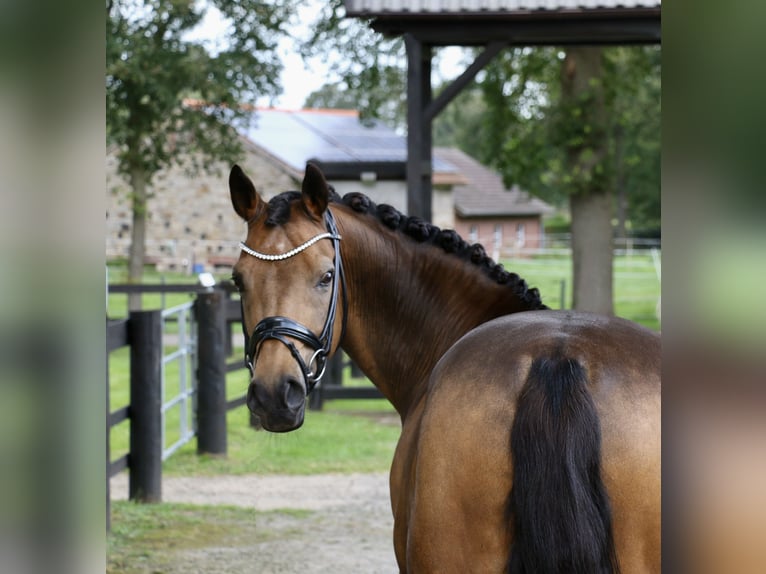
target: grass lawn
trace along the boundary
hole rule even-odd
[[[310,515],[311,511],[297,510],[282,510],[270,512],[259,512],[249,509],[223,505],[211,506],[166,503],[158,504],[140,504],[123,501],[114,501],[112,505],[112,528],[107,540],[107,573],[136,574],[150,572],[157,573],[166,571],[174,565],[177,559],[175,552],[197,551],[201,548],[220,547],[228,549],[252,545],[253,541],[285,536],[285,532],[268,527],[269,519],[283,514],[299,518]]]
[[[334,472],[348,473],[355,472],[388,471],[400,429],[393,407],[384,399],[367,400],[338,400],[326,401],[324,411],[308,411],[302,429],[286,434],[275,434],[253,429],[249,424],[249,413],[246,406],[241,406],[227,413],[227,441],[228,453],[226,457],[200,456],[196,454],[196,439],[184,445],[163,464],[163,472],[169,475],[197,475],[267,473],[308,474]],[[125,348],[112,353],[109,360],[110,382],[110,409],[114,410],[129,403],[129,349]],[[124,421],[113,428],[110,434],[111,457],[113,461],[129,450],[129,421]],[[247,371],[241,370],[227,374],[227,401],[244,395],[247,387]],[[165,446],[172,444],[179,436],[180,407],[176,406],[167,412]],[[173,396],[177,389],[177,371],[171,364],[166,373],[167,396]],[[380,424],[381,417],[385,418],[385,424]]]
[[[636,322],[654,330],[660,330],[660,322],[656,314],[661,287],[651,254],[637,253],[630,256],[615,256],[613,278],[615,314]],[[524,278],[530,287],[537,287],[547,305],[553,309],[572,308],[572,265],[570,257],[556,257],[542,256],[531,258],[506,260],[502,262],[506,269]],[[564,305],[561,300],[562,283],[564,288]]]

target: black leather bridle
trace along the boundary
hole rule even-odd
[[[268,255],[257,252],[240,243],[240,248],[247,253],[260,259],[271,261],[283,260],[293,256],[324,238],[331,239],[334,244],[334,270],[332,282],[332,294],[326,319],[321,334],[318,336],[305,326],[289,318],[281,316],[266,317],[255,326],[252,335],[248,335],[244,320],[244,310],[242,306],[242,321],[246,352],[245,361],[252,378],[262,342],[272,338],[285,345],[299,365],[304,377],[307,395],[314,389],[325,373],[327,360],[332,350],[333,333],[338,304],[338,284],[341,284],[343,312],[341,331],[341,341],[345,332],[347,313],[347,303],[345,290],[345,280],[339,246],[340,237],[332,214],[328,208],[325,212],[325,221],[327,232],[316,236],[300,246],[280,255]],[[306,362],[291,339],[301,341],[313,350],[311,358]]]

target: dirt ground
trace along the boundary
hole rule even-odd
[[[176,550],[172,567],[162,572],[191,574],[198,573],[316,574],[330,572],[337,574],[389,574],[397,572],[392,543],[393,521],[390,506],[387,473],[342,475],[276,476],[164,477],[162,487],[163,501],[210,505],[227,504],[263,511],[286,510],[259,515],[255,538],[250,542],[229,547],[214,546],[187,550]],[[112,499],[127,499],[127,475],[123,473],[113,478],[110,486]]]

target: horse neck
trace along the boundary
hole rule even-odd
[[[342,236],[341,249],[346,276],[348,305],[347,327],[342,346],[352,359],[391,402],[403,418],[425,393],[429,375],[442,355],[463,335],[480,324],[502,315],[529,309],[529,304],[523,302],[508,285],[500,285],[476,265],[447,253],[438,246],[418,243],[400,232],[387,229],[369,216],[344,213],[338,219]]]

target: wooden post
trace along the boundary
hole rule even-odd
[[[425,109],[432,101],[431,70],[432,49],[430,45],[425,46],[411,34],[405,34],[404,38],[408,61],[407,82],[407,121],[408,125],[407,144],[407,215],[416,216],[428,221],[432,220],[432,167],[431,120],[425,116]]]
[[[162,323],[161,310],[154,311],[132,311],[129,316],[130,352],[130,416],[129,499],[144,502],[161,502],[162,428],[161,399]]]
[[[225,330],[225,353],[227,357],[232,356],[233,350],[232,323],[227,320]],[[222,287],[223,296],[225,301],[224,305],[226,309],[228,309],[230,300],[232,300],[230,291]]]
[[[226,404],[226,300],[222,289],[216,287],[213,291],[199,294],[195,302],[195,309],[198,328],[197,415],[197,450],[199,454],[205,453],[223,455],[227,453]]]

